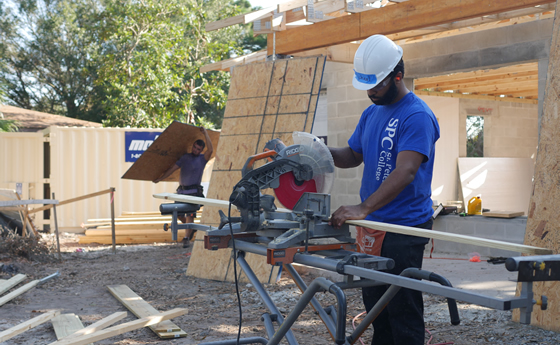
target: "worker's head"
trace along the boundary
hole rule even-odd
[[[195,156],[199,156],[205,147],[205,143],[203,140],[199,139],[198,138],[193,144],[191,153]]]
[[[353,86],[358,89],[367,91],[368,96],[375,104],[380,105],[391,104],[395,99],[400,91],[398,86],[403,85],[404,71],[403,52],[402,48],[383,35],[372,35],[361,43],[355,54],[354,61],[354,71]]]

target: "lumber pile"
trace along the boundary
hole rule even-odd
[[[115,218],[115,238],[116,244],[147,244],[157,242],[172,242],[172,235],[171,230],[164,231],[164,224],[170,225],[172,221],[172,216],[168,215],[162,216],[160,212],[155,211],[153,212],[123,212],[120,216]],[[112,227],[110,218],[101,218],[99,219],[89,219],[82,226],[85,230],[85,236],[80,236],[79,243],[82,244],[96,243],[103,244],[112,244]],[[180,241],[185,235],[186,230],[178,230],[178,240]],[[199,209],[195,223],[198,223],[203,209]]]

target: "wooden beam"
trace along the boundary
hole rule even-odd
[[[83,345],[102,340],[118,335],[144,327],[154,325],[166,320],[186,314],[188,310],[184,308],[177,308],[166,312],[125,323],[108,328],[104,330],[70,339],[63,339],[52,343],[49,345]]]
[[[346,223],[359,226],[377,230],[420,237],[429,238],[466,244],[475,245],[506,250],[534,255],[544,255],[553,254],[552,250],[548,249],[493,240],[458,234],[448,233],[432,230],[428,230],[391,224],[362,220],[348,220]]]
[[[26,279],[26,275],[22,274],[18,274],[5,281],[0,282],[0,295],[1,295],[12,288],[17,285],[21,282]]]
[[[412,0],[392,6],[386,6],[381,8],[354,14],[323,22],[317,23],[304,28],[297,28],[276,33],[276,54],[287,54],[365,39],[374,34],[382,34],[386,35],[411,30],[415,30],[456,21],[479,17],[555,2],[554,0],[521,0],[517,1],[503,0],[487,1],[482,7],[479,0],[450,0],[446,1],[430,0]],[[268,50],[272,52],[272,45],[269,45]]]
[[[291,1],[286,1],[277,5],[277,12],[279,13],[284,12],[305,6],[308,4],[308,0],[289,0]]]
[[[6,295],[0,298],[0,306],[1,306],[5,304],[13,299],[26,292],[38,285],[39,281],[40,280],[34,280],[30,282],[17,289]]]
[[[522,81],[538,79],[538,70],[524,72],[516,74],[506,73],[501,75],[480,77],[465,78],[461,78],[451,75],[443,78],[435,79],[433,81],[429,81],[424,78],[417,78],[414,83],[415,88],[420,89],[432,88],[442,90],[450,90],[457,89],[458,84],[464,86],[471,85],[487,85],[493,83],[501,83],[515,81]]]
[[[4,342],[24,332],[37,326],[50,320],[59,314],[60,312],[57,310],[42,314],[36,317],[4,331],[0,332],[0,343]]]
[[[115,312],[107,317],[100,320],[94,323],[87,327],[81,329],[67,336],[66,339],[70,339],[89,334],[94,333],[106,328],[114,323],[123,319],[127,316],[127,312]]]
[[[458,98],[473,99],[484,100],[497,101],[518,103],[529,104],[538,104],[538,100],[532,99],[525,99],[510,97],[488,96],[457,93],[442,92],[430,91],[416,90],[413,92],[417,95],[433,96],[442,97]]]
[[[109,193],[115,189],[109,188],[109,189],[97,192],[66,200],[58,202],[58,206],[61,206],[70,203],[83,200],[89,198]],[[42,207],[36,208],[29,211],[29,213],[34,213],[48,209],[52,208],[54,206],[52,205],[48,205]],[[57,201],[55,200],[49,200],[52,201]]]
[[[265,17],[272,16],[272,13],[275,9],[275,7],[270,7],[248,13],[247,13],[232,17],[227,18],[206,24],[205,29],[208,32],[220,29],[221,28],[238,24],[245,24],[261,19]]]

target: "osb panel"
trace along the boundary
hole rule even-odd
[[[221,137],[224,139],[220,144],[219,153],[216,157],[214,165],[214,171],[231,170],[241,170],[247,159],[251,156],[255,154],[255,148],[257,144],[259,136],[257,133],[252,135],[226,136]],[[211,178],[211,184],[214,180],[214,177]]]
[[[159,177],[184,154],[190,152],[193,144],[196,140],[205,138],[199,127],[193,126],[175,121],[163,131],[163,132],[134,163],[130,167],[122,177],[124,179],[152,181]],[[207,130],[214,148],[218,146],[220,132]],[[179,171],[165,179],[165,181],[179,181]],[[212,157],[216,156],[215,150]]]
[[[310,108],[310,100],[311,94],[304,94],[302,95],[286,95],[281,97],[279,109],[279,114],[307,113]]]
[[[296,114],[294,115],[279,115],[275,126],[274,133],[293,132],[295,127],[299,130],[305,128],[305,124],[306,116],[301,114]]]
[[[554,253],[560,253],[560,214],[557,210],[560,206],[560,190],[557,185],[560,180],[560,170],[557,165],[560,160],[560,102],[558,96],[560,92],[560,44],[560,11],[556,11],[549,57],[549,62],[539,141],[532,193],[530,200],[526,231],[524,244],[552,249]],[[543,311],[537,307],[533,310],[531,324],[553,331],[560,331],[560,282],[542,282],[533,284],[533,291],[536,297],[543,295],[547,296],[549,301],[547,310]],[[519,311],[514,309],[514,320],[519,320]],[[517,296],[520,290],[518,285]]]
[[[255,115],[262,115],[264,111],[267,101],[267,97],[257,97],[255,98],[250,98],[235,100],[228,101],[227,106],[224,113],[224,119],[235,117]],[[222,125],[223,129],[230,129],[226,126]]]
[[[311,58],[290,60],[287,67],[284,79],[285,79],[282,94],[309,94],[318,78],[320,80],[322,76],[322,73],[315,73],[323,70],[322,65],[317,62],[325,59],[313,57]]]
[[[220,142],[217,151],[208,197],[223,200],[228,200],[234,186],[241,178],[241,170],[248,157],[263,151],[266,142],[278,137],[288,146],[293,144],[292,131],[301,131],[310,132],[314,116],[324,65],[325,57],[314,58],[293,59],[240,66],[233,68],[231,83]],[[222,280],[233,280],[233,266],[229,265],[232,249],[213,251],[203,250],[203,234],[199,233],[192,252],[187,274],[203,278]],[[246,258],[259,280],[267,283],[272,269],[274,279],[278,269],[267,264],[265,257],[249,254]],[[205,207],[201,223],[215,226],[219,222],[218,207]],[[255,167],[261,166],[266,161],[262,160],[255,163]],[[234,206],[232,215],[239,214]],[[247,280],[242,273],[242,282]],[[270,189],[262,192],[274,193]]]
[[[231,134],[239,135],[246,134],[255,134],[260,132],[261,130],[262,116],[250,116],[248,117],[243,117],[225,118],[223,121],[223,126],[227,126],[229,131],[231,131]],[[221,133],[224,135],[229,135],[226,133]]]
[[[285,78],[286,69],[288,65],[290,60],[280,60],[275,63],[274,68],[274,72],[271,79],[271,83],[269,92],[268,97],[276,95],[285,94],[283,91],[283,87],[285,83]]]
[[[249,64],[235,67],[231,69],[231,82],[228,97],[228,101],[243,98],[266,97],[268,94],[273,63],[258,63],[256,64]],[[230,104],[226,104],[226,110],[229,105]]]

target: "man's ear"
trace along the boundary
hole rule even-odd
[[[401,81],[403,77],[402,76],[402,72],[398,72],[395,77],[396,82],[397,81]]]

